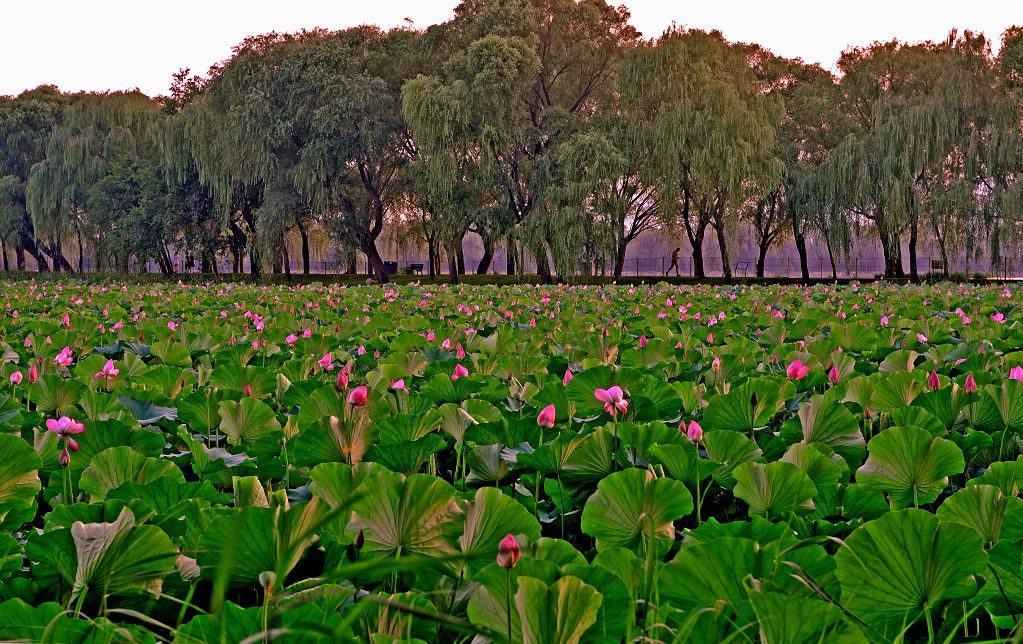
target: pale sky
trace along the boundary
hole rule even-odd
[[[320,26],[333,30],[368,23],[388,27],[401,25],[408,16],[419,29],[449,19],[458,0],[101,0],[0,0],[3,10],[0,31],[0,95],[12,95],[41,84],[55,84],[65,91],[139,88],[150,96],[167,93],[173,73],[184,66],[203,73],[214,63],[230,56],[231,48],[246,36],[274,31],[293,31]],[[1014,24],[1023,24],[1023,0],[867,0],[839,2],[828,0],[710,0],[691,1],[628,0],[633,24],[647,37],[656,37],[673,22],[681,26],[721,30],[728,40],[760,43],[781,56],[796,57],[833,69],[840,52],[848,46],[898,38],[909,42],[944,39],[951,27],[984,32],[996,48],[1003,30]]]

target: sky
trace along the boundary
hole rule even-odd
[[[97,90],[127,90],[137,88],[150,95],[167,94],[173,73],[184,66],[202,74],[213,64],[230,56],[232,47],[248,35],[317,27],[339,29],[362,24],[376,24],[386,28],[405,24],[408,17],[418,29],[449,19],[458,0],[171,0],[0,0],[4,7],[0,31],[0,95],[13,95],[42,84],[54,84],[64,91]],[[672,22],[682,27],[721,30],[729,41],[756,42],[785,57],[799,57],[833,70],[840,53],[849,46],[896,38],[909,42],[944,39],[952,27],[984,32],[996,48],[1002,31],[1014,24],[1023,24],[1023,0],[864,0],[839,4],[833,0],[673,0],[627,0],[633,23],[647,38],[659,36]]]

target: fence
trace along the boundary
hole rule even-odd
[[[883,259],[879,257],[855,257],[836,261],[834,271],[829,257],[810,254],[808,258],[809,277],[823,279],[828,277],[871,279],[884,273]],[[998,278],[1023,278],[1023,263],[1004,258],[994,267],[988,260],[952,260],[948,271],[955,273],[979,273]],[[670,256],[628,256],[625,262],[623,276],[663,276],[670,266]],[[796,254],[788,257],[770,256],[765,260],[764,276],[768,278],[800,278],[799,258]],[[755,276],[757,258],[741,256],[730,260],[733,276],[740,277]],[[400,273],[413,264],[422,264],[424,275],[430,271],[428,258],[406,254],[394,260]],[[310,261],[310,272],[316,274],[329,274],[341,272],[333,260],[315,259]],[[917,267],[920,274],[941,271],[940,260],[930,255],[917,257]],[[723,275],[720,256],[705,256],[703,261],[705,277],[717,277]],[[608,276],[613,274],[613,264],[580,266],[577,274]],[[506,274],[507,256],[502,252],[496,252],[487,271],[490,274]],[[678,275],[694,276],[694,266],[692,256],[682,255],[679,259]],[[159,272],[159,266],[151,262],[144,266],[130,261],[129,270],[133,272]],[[475,273],[481,258],[467,253],[464,258],[466,273]],[[96,272],[99,266],[92,256],[82,258],[81,267],[85,272]],[[221,273],[232,273],[233,263],[229,258],[218,258],[217,271]],[[198,272],[198,262],[188,267],[182,257],[175,257],[177,271]],[[361,253],[356,260],[356,270],[364,275],[369,273],[368,261]],[[528,274],[536,274],[535,261],[528,257],[520,272]],[[302,262],[292,260],[289,265],[292,272],[299,273],[303,270]],[[435,273],[444,274],[449,270],[445,261],[435,267]],[[908,275],[908,257],[903,257],[903,264]],[[243,269],[249,271],[251,267],[247,258]],[[71,261],[75,271],[79,270],[79,262]]]

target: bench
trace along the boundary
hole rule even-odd
[[[397,273],[398,269],[398,263],[395,261],[384,261],[384,269],[387,274],[393,274]]]
[[[748,271],[750,265],[748,261],[739,261],[735,266],[734,270],[736,273],[740,270],[744,272],[744,278]]]
[[[420,263],[410,263],[406,268],[407,273],[410,274],[414,273],[418,274],[422,274],[424,270],[424,264]]]

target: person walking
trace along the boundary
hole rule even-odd
[[[680,276],[679,267],[679,263],[678,263],[680,248],[675,248],[671,255],[671,264],[669,268],[665,273],[667,277],[672,269],[676,270],[676,276]]]

